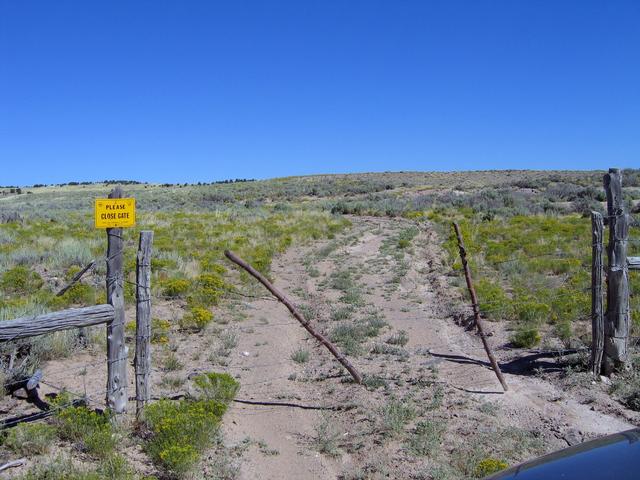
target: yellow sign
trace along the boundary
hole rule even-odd
[[[135,224],[135,198],[117,198],[113,199],[107,198],[95,199],[95,228],[120,228],[133,227]]]

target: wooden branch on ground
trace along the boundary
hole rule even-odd
[[[345,411],[357,408],[357,406],[352,404],[351,405],[337,406],[320,406],[306,405],[297,403],[289,402],[262,401],[258,401],[239,399],[233,399],[233,402],[243,404],[258,406],[273,406],[297,408],[305,410],[322,410],[341,411]]]
[[[289,299],[258,271],[231,251],[226,250],[225,255],[228,259],[242,268],[255,278],[281,302],[312,336],[328,349],[332,354],[347,370],[358,384],[362,384],[362,376],[353,366],[347,358],[323,335],[311,327],[309,323],[296,308]]]
[[[26,458],[22,458],[20,459],[8,462],[4,464],[0,465],[0,471],[2,471],[6,470],[10,468],[21,466],[26,462]]]
[[[95,261],[91,261],[90,263],[86,265],[83,269],[76,273],[69,283],[60,290],[55,296],[62,296],[70,288],[77,282],[81,279],[84,274],[95,265]]]
[[[7,341],[31,337],[62,330],[83,327],[112,322],[114,318],[114,310],[111,305],[105,304],[88,307],[69,309],[51,313],[30,317],[24,317],[0,322],[0,341]]]
[[[457,223],[453,221],[453,225],[457,238],[461,260],[463,265],[467,286],[471,296],[473,311],[477,329],[490,362],[493,369],[505,392],[509,389],[498,364],[491,350],[485,335],[481,318],[476,293],[472,281],[471,275],[466,256],[466,251],[461,232]]]

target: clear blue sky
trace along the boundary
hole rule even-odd
[[[313,1],[56,1],[0,0],[0,185],[130,178],[146,181],[193,182],[238,177],[260,178],[311,173],[397,170],[536,169],[596,169],[640,166],[640,1],[575,0],[363,1],[335,0]]]

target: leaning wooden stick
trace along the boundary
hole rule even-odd
[[[61,296],[78,281],[79,281],[86,272],[96,264],[95,260],[88,263],[85,267],[75,274],[71,281],[58,292],[55,296]]]
[[[470,271],[466,257],[466,251],[461,233],[457,223],[453,221],[453,225],[457,238],[461,260],[463,265],[467,286],[471,296],[473,311],[477,329],[483,343],[484,348],[494,371],[504,390],[507,391],[508,387],[497,362],[490,348],[485,335],[480,314],[478,302],[475,290],[473,285]]]
[[[362,383],[362,376],[345,357],[337,349],[326,337],[312,328],[309,323],[288,299],[284,294],[280,291],[260,273],[245,261],[232,252],[227,250],[224,255],[234,263],[241,267],[261,283],[283,304],[284,304],[291,313],[313,337],[314,337],[331,352],[334,357],[344,366],[358,384]]]

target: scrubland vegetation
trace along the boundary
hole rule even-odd
[[[379,295],[387,296],[396,290],[409,269],[406,256],[421,228],[437,229],[452,284],[463,287],[457,248],[449,226],[453,219],[460,223],[470,257],[483,316],[508,327],[510,348],[555,348],[584,346],[590,339],[590,268],[591,242],[589,210],[603,210],[602,172],[470,172],[449,174],[401,173],[304,177],[210,185],[166,186],[131,184],[125,188],[138,202],[138,226],[125,232],[125,291],[128,308],[134,303],[136,233],[144,229],[154,230],[152,296],[178,306],[181,313],[170,320],[153,318],[153,340],[165,387],[170,391],[188,387],[189,395],[179,400],[162,399],[150,405],[135,429],[113,423],[108,413],[99,413],[85,406],[62,408],[47,422],[25,424],[5,432],[2,449],[17,455],[48,457],[48,463],[34,466],[23,479],[133,479],[142,478],[126,459],[124,449],[138,444],[164,478],[186,478],[199,463],[204,452],[216,445],[221,418],[240,387],[230,375],[210,373],[188,378],[180,373],[189,359],[179,358],[172,349],[172,338],[206,332],[213,337],[211,352],[204,353],[215,365],[225,365],[231,350],[238,344],[238,333],[219,324],[219,310],[253,291],[248,277],[229,269],[223,260],[223,250],[232,249],[268,276],[273,258],[290,247],[322,239],[329,241],[304,262],[309,278],[322,277],[315,265],[354,239],[334,237],[349,230],[350,222],[343,214],[405,218],[410,224],[382,240],[379,257],[391,257],[390,276]],[[0,201],[0,213],[13,220],[0,224],[0,321],[69,307],[104,303],[105,234],[92,226],[92,199],[107,194],[109,187],[94,184],[5,190]],[[428,479],[479,478],[540,449],[535,439],[522,437],[522,432],[491,427],[491,451],[452,446],[458,464],[441,462],[448,426],[437,384],[427,383],[433,388],[432,403],[420,407],[410,398],[391,398],[374,412],[374,433],[381,443],[396,442],[413,457],[435,462]],[[382,355],[400,363],[407,361],[410,334],[403,330],[388,332],[388,323],[365,298],[368,293],[359,279],[371,266],[344,267],[318,280],[320,288],[336,292],[326,333],[349,357]],[[80,332],[72,331],[0,345],[0,360],[5,384],[32,372],[49,360],[68,357],[87,348],[101,351],[105,347],[102,328]],[[613,383],[611,393],[629,407],[640,410],[640,375],[636,367]],[[324,455],[336,456],[343,448],[331,418],[326,417],[316,428],[314,448]],[[623,180],[630,210],[636,209],[640,195],[640,171],[626,171]],[[640,273],[631,273],[633,336],[640,334]],[[96,260],[95,268],[61,297],[55,293],[91,260]],[[309,348],[297,348],[287,355],[301,369],[309,362]],[[370,465],[349,473],[345,478],[371,478],[383,468]],[[389,379],[365,375],[367,390],[389,389]],[[628,254],[640,255],[640,229],[633,225]],[[74,396],[63,391],[54,402],[65,407]],[[304,313],[314,317],[313,304],[299,306]],[[9,359],[21,368],[8,372]],[[496,438],[503,438],[509,445],[497,445]],[[51,447],[57,442],[65,447],[60,451]],[[128,334],[133,335],[133,323],[127,324]]]

